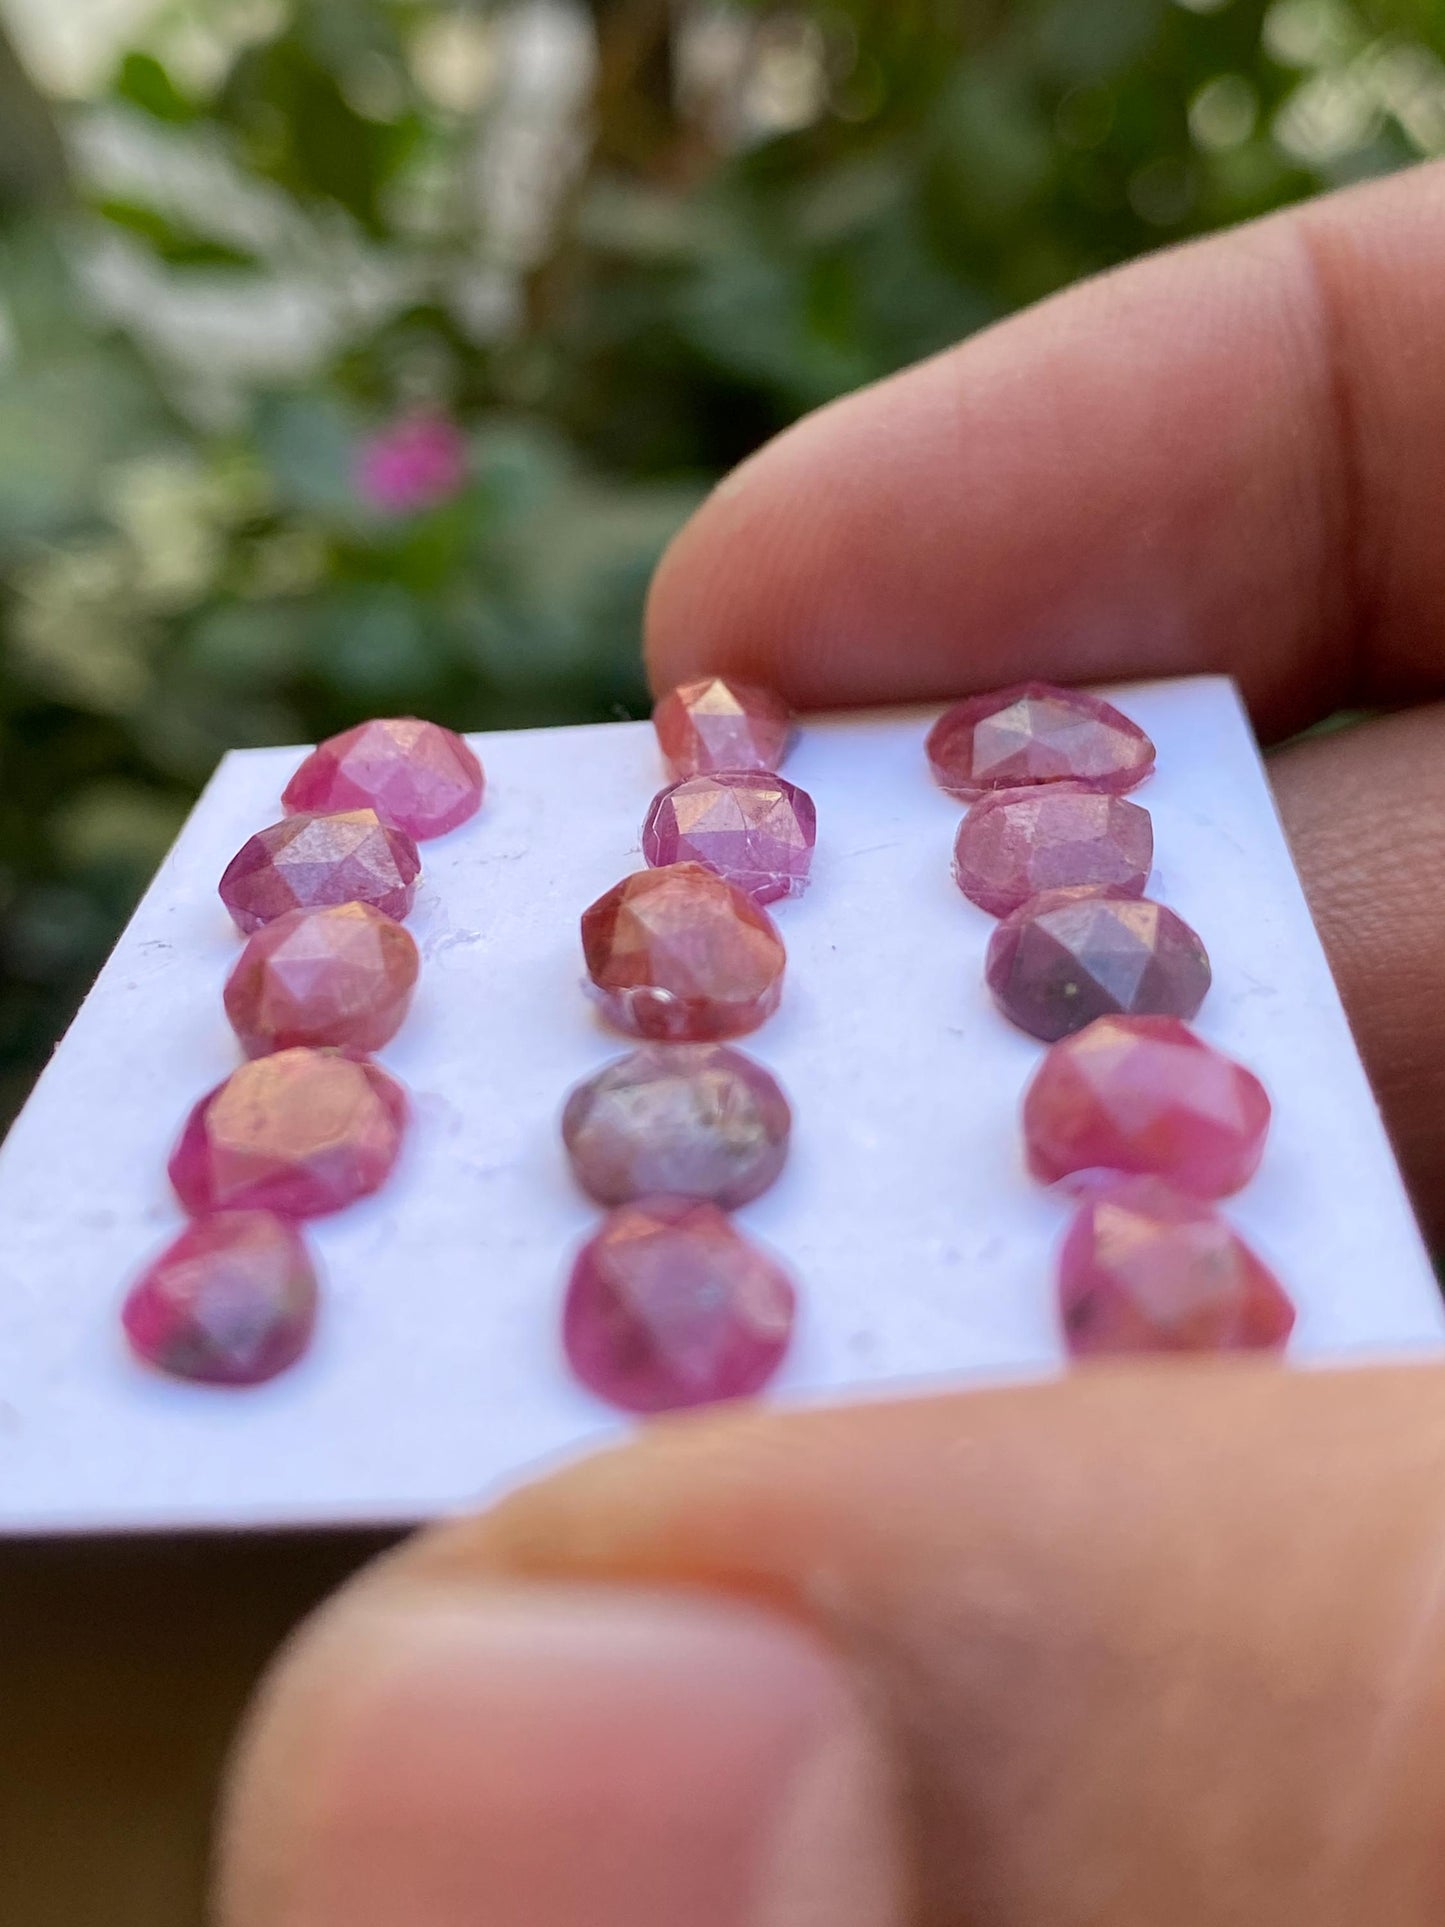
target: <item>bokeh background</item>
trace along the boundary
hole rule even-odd
[[[1126,257],[1445,149],[1445,3],[1420,0],[856,0],[789,6],[690,0],[531,0],[470,6],[421,0],[0,0],[0,1125],[18,1103],[214,762],[228,746],[310,740],[367,714],[412,710],[470,728],[640,713],[639,619],[647,575],[667,537],[719,473],[801,412]]]

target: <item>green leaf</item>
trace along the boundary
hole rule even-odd
[[[281,506],[300,511],[317,511],[353,521],[362,513],[354,485],[355,455],[361,435],[358,416],[337,396],[314,392],[261,395],[256,403],[253,426],[258,453],[272,480],[276,499]]]
[[[117,347],[99,345],[90,353],[67,354],[37,365],[21,364],[0,377],[0,555],[21,537],[59,537],[83,525],[98,513],[107,463],[167,441],[171,430],[139,369]]]
[[[338,593],[316,608],[308,625],[307,658],[310,670],[362,710],[371,707],[377,697],[395,692],[425,690],[436,675],[435,650],[421,606],[397,584],[362,585]]]
[[[196,118],[200,110],[196,103],[180,92],[167,69],[150,52],[132,51],[124,56],[114,84],[114,92],[118,97],[157,119],[177,123],[186,123]]]
[[[152,208],[123,200],[103,199],[95,204],[95,211],[107,222],[143,240],[160,260],[174,267],[255,269],[257,264],[255,256],[183,229]]]

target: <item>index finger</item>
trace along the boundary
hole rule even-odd
[[[1445,279],[1445,168],[1435,165],[1327,199],[1092,281],[799,423],[727,479],[676,539],[659,571],[648,608],[648,658],[659,689],[696,674],[731,671],[775,684],[801,707],[951,696],[1036,675],[1067,681],[1222,670],[1238,677],[1264,731],[1280,734],[1345,703],[1400,700],[1445,686],[1445,544],[1438,539],[1445,443],[1445,376],[1434,293]]]

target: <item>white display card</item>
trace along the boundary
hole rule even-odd
[[[240,944],[215,892],[222,868],[250,833],[274,820],[298,750],[238,752],[224,761],[0,1154],[0,1530],[36,1532],[410,1521],[471,1503],[627,1425],[567,1376],[557,1333],[568,1260],[599,1214],[571,1182],[556,1128],[568,1087],[624,1048],[580,990],[579,912],[639,862],[639,825],[662,776],[651,727],[638,723],[481,735],[488,798],[472,823],[423,849],[424,875],[411,923],[425,959],[414,1012],[383,1060],[413,1093],[414,1119],[399,1168],[382,1195],[310,1229],[324,1273],[324,1311],[312,1354],[271,1385],[232,1392],[165,1380],[129,1357],[117,1320],[127,1281],[182,1225],[165,1161],[189,1105],[238,1061],[219,995]],[[1027,1178],[1019,1149],[1018,1101],[1042,1050],[995,1011],[981,976],[992,920],[961,897],[948,867],[960,807],[932,785],[923,757],[927,714],[895,712],[810,718],[786,769],[817,801],[819,840],[811,891],[774,909],[790,955],[782,1010],[742,1046],[777,1071],[796,1108],[793,1156],[781,1182],[740,1219],[787,1259],[801,1287],[797,1340],[771,1397],[807,1401],[1055,1372],[1062,1365],[1052,1268],[1069,1205]],[[1300,1306],[1294,1360],[1351,1359],[1439,1350],[1445,1330],[1438,1292],[1293,868],[1250,732],[1229,683],[1204,679],[1128,688],[1116,699],[1157,741],[1159,772],[1137,796],[1153,812],[1158,859],[1152,891],[1201,931],[1216,974],[1198,1029],[1260,1072],[1275,1099],[1275,1125],[1260,1177],[1225,1208],[1278,1271]]]

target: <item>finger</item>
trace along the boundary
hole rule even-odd
[[[1347,700],[1445,687],[1445,549],[1434,532],[1445,464],[1445,362],[1432,353],[1428,285],[1445,260],[1445,170],[1435,167],[1329,200],[1096,282],[799,425],[725,484],[679,539],[660,572],[649,614],[653,675],[663,684],[700,667],[733,667],[785,684],[801,702],[947,693],[1032,673],[1094,677],[1219,667],[1239,674],[1265,723],[1279,729]],[[1427,827],[1445,818],[1441,722],[1400,719],[1293,751],[1273,766],[1283,811],[1317,919],[1428,1230],[1445,1237],[1445,1003],[1435,917],[1445,864]]]
[[[1437,291],[1445,274],[1445,171],[1433,166],[1328,199],[1085,284],[933,360],[805,419],[727,480],[675,541],[654,583],[647,633],[652,676],[660,688],[697,673],[732,669],[776,684],[803,706],[951,696],[1032,675],[1078,680],[1223,669],[1239,677],[1264,729],[1282,732],[1344,701],[1445,688],[1445,550],[1437,533],[1445,428],[1445,361],[1438,352]]]
[[[1280,809],[1316,920],[1426,1232],[1438,1244],[1445,1244],[1445,954],[1442,949],[1440,906],[1445,899],[1445,845],[1438,828],[1445,820],[1445,706],[1433,706],[1299,743],[1270,759]]]
[[[905,1927],[902,1865],[886,1762],[842,1667],[804,1631],[732,1602],[609,1589],[415,1585],[361,1586],[324,1618],[282,1672],[242,1761],[223,1863],[220,1914],[224,1927],[621,1927]]]
[[[362,1580],[297,1649],[272,1683],[239,1770],[226,1863],[227,1927],[362,1927],[403,1916],[426,1927],[688,1922],[690,1927],[1086,1927],[1434,1925],[1445,1902],[1445,1769],[1437,1739],[1445,1704],[1445,1375],[1436,1369],[1330,1375],[1189,1366],[1077,1376],[1061,1385],[801,1415],[752,1415],[654,1427],[635,1447],[585,1463],[476,1522],[431,1534]],[[846,1883],[769,1914],[735,1876],[762,1863],[733,1803],[752,1763],[765,1809],[787,1808],[775,1767],[807,1730],[840,1748],[846,1820],[762,1857],[801,1880],[853,1842]],[[732,1853],[724,1904],[658,1883],[658,1864],[695,1855],[708,1876]],[[630,1915],[616,1873],[624,1863],[652,1881]],[[561,1861],[574,1884],[556,1912]]]

